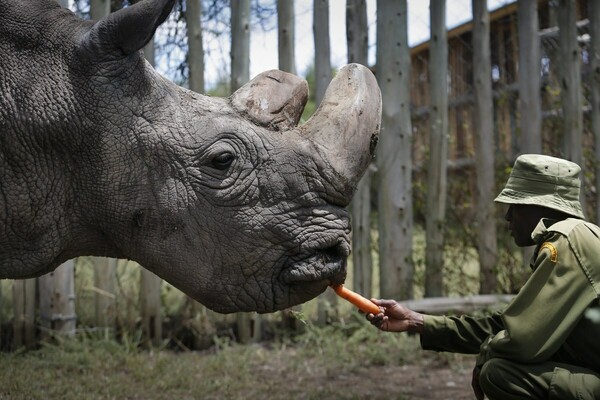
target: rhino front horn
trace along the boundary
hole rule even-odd
[[[374,76],[370,70],[364,66],[357,64],[349,64],[340,70],[330,84],[319,107],[313,116],[303,125],[299,129],[299,134],[308,138],[315,143],[336,174],[342,177],[346,185],[352,186],[352,191],[368,167],[370,162],[374,155],[380,129],[382,101],[380,89]]]

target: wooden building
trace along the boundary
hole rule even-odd
[[[490,12],[490,42],[492,62],[492,76],[495,102],[494,123],[499,162],[513,160],[518,151],[518,53],[517,1]],[[472,35],[473,23],[469,21],[448,31],[448,52],[449,74],[448,78],[449,110],[449,171],[473,165],[475,142],[472,119],[473,101]],[[561,139],[559,118],[552,118],[560,107],[560,99],[554,60],[558,39],[556,24],[556,9],[553,0],[540,0],[538,6],[541,47],[542,83],[541,87],[543,124],[542,130],[544,151],[556,154],[555,150]],[[411,99],[414,142],[414,160],[417,170],[426,165],[429,131],[429,95],[428,74],[429,42],[424,42],[411,48],[412,67],[411,74]],[[585,86],[587,62],[585,48],[589,38],[587,27],[588,0],[577,0],[577,17],[580,35],[583,81]]]

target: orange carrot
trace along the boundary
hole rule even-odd
[[[361,295],[346,288],[342,284],[332,287],[336,294],[341,297],[348,301],[357,307],[363,312],[368,313],[379,314],[381,311],[379,307],[374,303],[370,300],[362,296]]]

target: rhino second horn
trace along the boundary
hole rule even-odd
[[[340,70],[328,87],[321,104],[314,114],[299,130],[299,134],[308,138],[315,143],[334,171],[350,186],[356,186],[369,165],[374,155],[381,124],[381,114],[382,106],[381,93],[375,77],[367,67],[357,64],[349,64]]]
[[[305,80],[289,73],[278,70],[269,70],[258,75],[235,92],[230,97],[232,105],[236,110],[245,115],[256,124],[278,131],[287,131],[297,126],[307,101],[308,95],[308,85]]]

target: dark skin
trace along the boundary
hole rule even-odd
[[[504,218],[508,223],[508,228],[517,246],[522,247],[531,246],[535,244],[531,236],[535,228],[541,219],[545,218],[558,221],[571,217],[566,214],[549,208],[533,205],[510,204]],[[383,311],[376,315],[369,313],[366,317],[372,324],[382,331],[391,332],[398,332],[423,333],[424,327],[424,314],[413,311],[393,300],[372,299]],[[477,400],[484,400],[484,394],[479,385],[479,368],[475,367],[473,371],[472,385]]]

